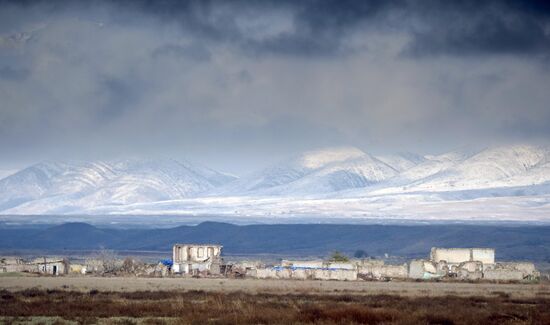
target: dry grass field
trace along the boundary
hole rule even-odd
[[[550,283],[532,284],[500,283],[434,282],[409,282],[393,281],[389,282],[294,280],[275,280],[211,278],[161,278],[115,277],[69,276],[58,277],[40,276],[26,276],[16,275],[0,277],[0,289],[15,290],[21,290],[37,288],[42,289],[80,291],[86,292],[90,290],[131,292],[136,291],[196,290],[211,292],[231,292],[240,291],[248,293],[264,293],[287,294],[301,293],[344,294],[351,293],[361,295],[395,295],[411,297],[455,295],[453,296],[482,296],[491,297],[498,293],[503,293],[514,298],[550,298]]]
[[[33,322],[39,324],[86,323],[125,324],[361,324],[550,324],[550,287],[546,284],[499,284],[475,283],[302,281],[235,279],[122,278],[76,277],[27,277],[12,276],[0,278],[0,323],[15,324]]]
[[[112,292],[92,290],[88,292],[55,290],[29,289],[15,292],[0,290],[0,314],[4,323],[62,323],[155,324],[321,324],[499,324],[507,323],[518,324],[548,324],[550,320],[550,298],[515,299],[503,294],[493,297],[459,297],[455,296],[423,297],[405,297],[394,295],[366,295],[282,294],[233,292],[229,293],[196,291],[152,291]]]

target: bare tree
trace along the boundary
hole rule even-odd
[[[103,272],[101,273],[114,273],[117,269],[117,255],[115,251],[103,248],[99,250],[97,259],[101,262],[103,268]]]

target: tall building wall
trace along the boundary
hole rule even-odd
[[[451,264],[458,264],[463,262],[474,261],[479,261],[485,264],[494,264],[495,260],[495,253],[494,249],[486,248],[432,248],[430,256],[431,260],[435,262],[445,261]]]

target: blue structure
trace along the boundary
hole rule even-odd
[[[159,262],[166,266],[170,268],[172,268],[173,264],[173,261],[170,259],[164,259]]]

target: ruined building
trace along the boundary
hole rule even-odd
[[[58,258],[50,258],[42,257],[40,258],[36,258],[32,260],[25,260],[18,258],[0,258],[0,273],[7,272],[24,272],[57,275],[68,274],[69,263],[66,259]]]
[[[31,261],[28,265],[28,271],[33,272],[46,274],[57,275],[67,274],[69,270],[69,264],[66,259],[58,258],[48,258],[45,257],[41,258],[37,258]]]
[[[490,248],[432,248],[429,260],[419,259],[411,261],[409,265],[409,277],[415,279],[428,279],[448,277],[467,280],[485,279],[490,280],[530,280],[538,278],[540,274],[537,272],[533,263],[523,262],[495,262],[495,250]]]
[[[193,274],[203,273],[215,275],[220,274],[220,266],[222,261],[221,256],[222,246],[213,244],[175,244],[173,247],[173,260],[172,273]]]

